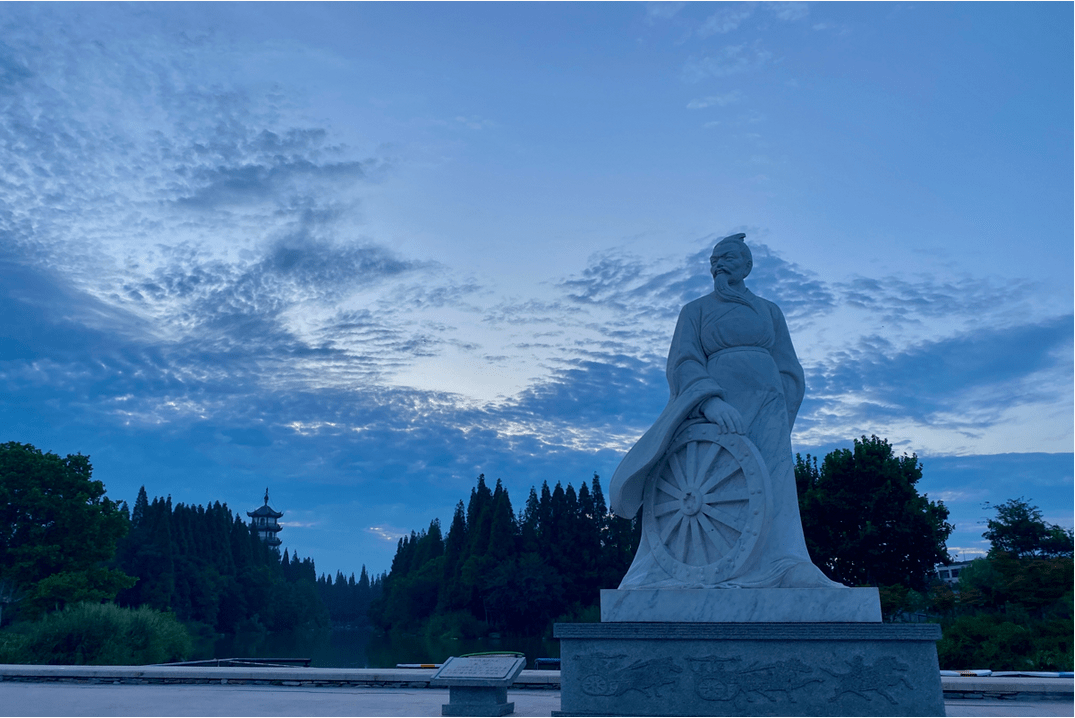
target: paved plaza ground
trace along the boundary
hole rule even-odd
[[[441,716],[441,705],[449,699],[447,690],[427,689],[203,685],[115,685],[3,681],[0,685],[0,715],[9,716]],[[1072,700],[1037,700],[1019,701],[982,698],[945,701],[947,716],[1073,716]],[[509,691],[509,700],[514,701],[517,716],[549,716],[560,707],[560,691],[528,689]]]

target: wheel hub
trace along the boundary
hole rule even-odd
[[[682,511],[687,516],[694,516],[700,511],[702,504],[701,498],[695,493],[689,492],[682,498]]]

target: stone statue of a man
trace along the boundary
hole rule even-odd
[[[666,364],[671,399],[658,419],[623,459],[610,483],[611,509],[622,517],[633,517],[645,501],[642,543],[620,589],[675,587],[720,588],[832,588],[841,586],[827,579],[810,560],[804,540],[798,507],[790,433],[804,394],[804,374],[796,356],[783,314],[776,305],[753,294],[743,283],[754,263],[742,233],[718,241],[710,258],[715,291],[687,304],[680,313]]]

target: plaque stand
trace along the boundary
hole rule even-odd
[[[507,689],[515,680],[525,665],[525,658],[512,655],[489,655],[466,657],[450,657],[430,679],[430,686],[445,686],[449,688],[449,703],[442,705],[442,716],[504,716],[514,712],[514,702],[507,702]]]

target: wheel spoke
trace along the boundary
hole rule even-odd
[[[732,529],[738,533],[742,533],[737,524],[742,523],[736,516],[722,509],[703,504],[701,511],[714,520]]]
[[[676,501],[665,502],[654,506],[654,517],[660,517],[677,510],[683,504],[677,499]]]
[[[705,540],[702,533],[702,528],[699,520],[697,516],[691,517],[692,539],[692,545],[701,560],[703,564],[709,563],[708,555],[705,548]]]
[[[686,541],[689,525],[689,521],[682,521],[685,517],[681,515],[679,524],[680,528],[674,540],[673,555],[682,563],[686,563]]]
[[[656,486],[666,493],[678,499],[682,499],[684,496],[684,492],[674,486],[664,479],[659,479]]]
[[[667,546],[669,538],[675,529],[682,521],[684,517],[682,514],[679,514],[670,521],[668,523],[662,531],[660,539],[662,544]]]
[[[687,442],[685,459],[686,469],[685,473],[687,482],[683,486],[688,489],[693,488],[699,480],[698,475],[697,452],[698,446],[696,441]]]
[[[724,471],[716,474],[708,480],[705,483],[700,489],[700,493],[705,494],[710,492],[724,482],[737,473],[741,472],[741,467],[733,461],[730,467],[726,467]]]
[[[711,519],[703,513],[698,516],[699,524],[703,527],[705,534],[718,552],[718,558],[727,552],[732,546],[732,542],[727,539],[719,529],[717,524]]]
[[[714,494],[710,493],[703,498],[706,504],[716,504],[742,502],[749,501],[749,496],[746,494],[737,493],[731,494],[727,494],[717,499]]]
[[[689,486],[689,483],[686,472],[683,468],[678,451],[677,453],[670,455],[669,466],[680,487],[686,490]]]
[[[714,443],[710,443],[706,451],[698,465],[699,466],[698,475],[700,484],[709,470],[713,465],[716,458],[721,449],[721,444]]]

